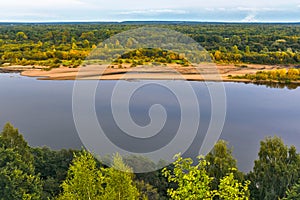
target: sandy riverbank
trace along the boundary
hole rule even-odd
[[[235,75],[253,74],[260,70],[269,70],[283,68],[284,66],[259,65],[249,64],[246,67],[242,65],[238,66],[232,64],[228,65],[202,64],[196,70],[193,66],[185,67],[174,64],[166,66],[140,66],[132,68],[128,66],[123,66],[121,69],[117,66],[95,65],[91,65],[84,67],[73,68],[63,67],[51,69],[50,71],[45,71],[46,67],[38,66],[33,67],[31,66],[9,66],[0,68],[0,72],[21,72],[22,76],[37,77],[38,79],[49,80],[72,80],[79,79],[96,80],[100,79],[105,80],[134,79],[151,79],[174,80],[181,79],[199,81],[224,81],[247,82],[251,82],[250,80],[242,79],[229,79],[227,75],[237,76]]]

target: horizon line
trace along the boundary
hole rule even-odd
[[[29,23],[27,24],[34,23],[117,23],[136,22],[140,22],[138,23],[145,22],[181,22],[190,23],[188,22],[197,23],[246,23],[244,24],[251,23],[253,24],[258,23],[287,23],[285,24],[292,23],[300,23],[300,21],[251,21],[245,21],[241,20],[239,21],[231,20],[233,21],[228,21],[204,20],[161,20],[155,19],[153,20],[43,20],[39,21],[33,20],[28,20],[24,21],[20,20],[0,20],[0,23],[13,23],[11,24],[18,23]]]

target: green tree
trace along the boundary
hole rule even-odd
[[[248,188],[250,181],[246,181],[244,184],[240,183],[237,179],[234,178],[234,173],[231,172],[221,179],[218,188],[217,196],[224,200],[248,200],[250,195]]]
[[[155,171],[156,167],[156,165],[153,161],[146,157],[144,156],[131,155],[123,157],[123,159],[124,163],[135,171],[138,172],[140,172],[144,170],[151,172],[149,171]]]
[[[134,43],[133,39],[132,38],[128,38],[128,39],[126,43],[126,47],[128,48],[132,48]]]
[[[90,48],[90,44],[89,40],[85,39],[83,42],[83,46],[86,48]]]
[[[68,172],[67,179],[62,183],[63,192],[58,199],[61,200],[69,200],[73,199],[84,200],[89,199],[93,200],[112,199],[124,199],[133,200],[138,199],[140,195],[133,180],[133,174],[131,168],[124,164],[122,159],[120,155],[116,154],[113,158],[113,166],[110,168],[98,168],[95,160],[93,156],[89,153],[83,150],[79,156],[75,155],[74,158],[73,163],[70,167]]]
[[[238,46],[236,45],[235,44],[232,48],[232,52],[236,54],[240,53],[239,52]]]
[[[219,140],[215,145],[211,152],[205,156],[205,160],[210,163],[208,164],[206,168],[207,168],[207,172],[209,176],[214,177],[213,181],[212,182],[212,187],[213,189],[217,189],[219,184],[220,179],[226,176],[231,170],[233,168],[237,169],[237,163],[236,159],[232,156],[232,149],[228,148],[227,146],[227,142],[223,140]],[[243,178],[243,174],[237,170],[235,170],[234,173],[236,177],[240,180],[244,179]]]
[[[208,163],[204,160],[199,157],[198,160],[199,162],[194,167],[192,159],[188,158],[183,159],[180,155],[176,155],[175,158],[174,167],[173,171],[169,170],[166,168],[163,169],[163,173],[165,177],[167,177],[169,182],[173,182],[177,184],[177,189],[169,188],[168,191],[168,195],[173,199],[178,200],[185,199],[189,200],[200,199],[211,199],[214,195],[210,187],[211,182],[214,178],[209,177],[205,169]]]
[[[69,169],[68,173],[67,178],[62,184],[63,192],[58,199],[61,200],[71,200],[75,199],[82,200],[94,200],[101,199],[104,190],[102,185],[104,182],[104,177],[101,170],[96,167],[96,162],[93,156],[89,153],[85,151],[81,151],[83,152],[79,155],[74,155],[74,159],[72,164]]]
[[[300,169],[300,161],[299,156],[296,152],[296,148],[292,146],[293,147],[288,148],[279,137],[275,137],[273,138],[267,138],[261,142],[260,150],[258,154],[259,158],[255,162],[254,170],[249,174],[249,178],[251,181],[250,190],[252,191],[251,195],[253,199],[259,199],[272,200],[285,197],[287,190],[298,181]]]
[[[46,147],[41,148],[31,148],[31,152],[34,158],[34,162],[33,162],[36,174],[39,174],[43,185],[43,193],[41,199],[48,200],[48,198],[52,199],[60,194],[62,190],[60,186],[66,178],[67,176],[68,169],[73,160],[74,150],[67,150],[53,151]]]
[[[77,45],[74,41],[72,44],[72,49],[77,49]]]
[[[122,47],[119,40],[117,39],[115,42],[115,47],[118,48]]]
[[[35,171],[33,163],[33,157],[31,153],[30,154],[30,149],[27,143],[19,132],[18,129],[14,128],[11,124],[7,123],[4,127],[0,135],[0,199],[40,199],[42,188],[41,182],[39,176],[35,174]]]
[[[2,145],[6,148],[14,148],[20,152],[21,154],[24,149],[28,148],[28,144],[27,143],[24,139],[22,135],[19,133],[18,129],[14,128],[10,123],[6,123],[8,124],[5,124],[3,129],[1,133],[1,137]]]
[[[247,45],[245,49],[245,53],[250,54],[250,47]]]
[[[22,157],[18,152],[11,148],[7,148],[5,149],[0,147],[0,200],[14,200],[18,199],[35,200],[39,200],[41,196],[42,188],[41,182],[38,176],[34,175],[34,169],[32,163],[24,161]]]
[[[18,32],[16,35],[16,40],[20,41],[28,39],[28,36],[23,32]]]
[[[1,146],[6,149],[9,148],[14,149],[17,153],[21,155],[23,160],[27,162],[31,162],[33,161],[33,157],[31,153],[30,154],[30,149],[27,142],[24,139],[22,135],[23,134],[20,134],[18,129],[13,127],[14,126],[9,123],[7,123],[4,127],[1,133],[0,138],[0,148]]]
[[[294,185],[291,189],[287,191],[287,197],[283,199],[286,200],[300,200],[300,180],[299,183]]]
[[[233,35],[231,39],[231,43],[235,45],[240,45],[241,43],[241,38],[237,35]]]
[[[103,197],[103,199],[111,199],[120,200],[124,199],[129,200],[134,200],[139,198],[140,194],[134,182],[133,181],[134,176],[132,172],[132,169],[125,164],[124,163],[122,158],[119,154],[115,154],[113,158],[113,162],[111,168],[106,169],[105,174],[105,182],[106,186],[105,189],[105,193]]]
[[[156,200],[160,199],[159,196],[157,189],[155,188],[151,185],[147,183],[146,184],[143,180],[141,181],[135,181],[135,184],[137,188],[140,192],[141,193],[140,196],[142,199],[154,200]]]
[[[81,34],[80,38],[83,39],[85,39],[90,40],[90,41],[95,39],[95,35],[94,32],[90,31],[89,32],[85,32]]]
[[[198,157],[198,163],[193,165],[192,159],[188,158],[183,159],[180,155],[176,155],[176,161],[172,164],[174,164],[174,170],[166,169],[168,168],[163,169],[163,174],[167,177],[169,182],[172,182],[177,184],[175,188],[168,188],[168,194],[171,198],[176,200],[187,199],[197,200],[210,199],[220,199],[229,200],[233,199],[240,200],[245,200],[249,199],[249,195],[248,186],[251,182],[247,181],[243,184],[234,178],[234,173],[230,172],[219,181],[218,190],[213,190],[211,187],[211,183],[214,178],[209,176],[206,169],[209,164],[205,159],[201,159],[201,157]],[[230,170],[236,170],[235,168]]]

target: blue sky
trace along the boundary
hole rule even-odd
[[[300,0],[251,0],[247,1],[243,0],[232,0],[228,1],[220,0],[157,0],[146,1],[138,0],[129,0],[127,1],[115,0],[28,0],[1,0],[0,3],[1,10],[0,15],[0,21],[116,21],[139,20],[171,20],[210,21],[261,22],[300,22]]]

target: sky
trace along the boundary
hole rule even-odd
[[[210,21],[233,22],[300,22],[300,0],[232,0],[228,1],[222,0],[149,0],[145,1],[141,0],[130,0],[126,1],[116,0],[27,0],[0,0],[0,22],[46,22],[50,21],[54,22],[59,21],[130,21],[134,20],[141,21],[151,20],[170,21]]]

